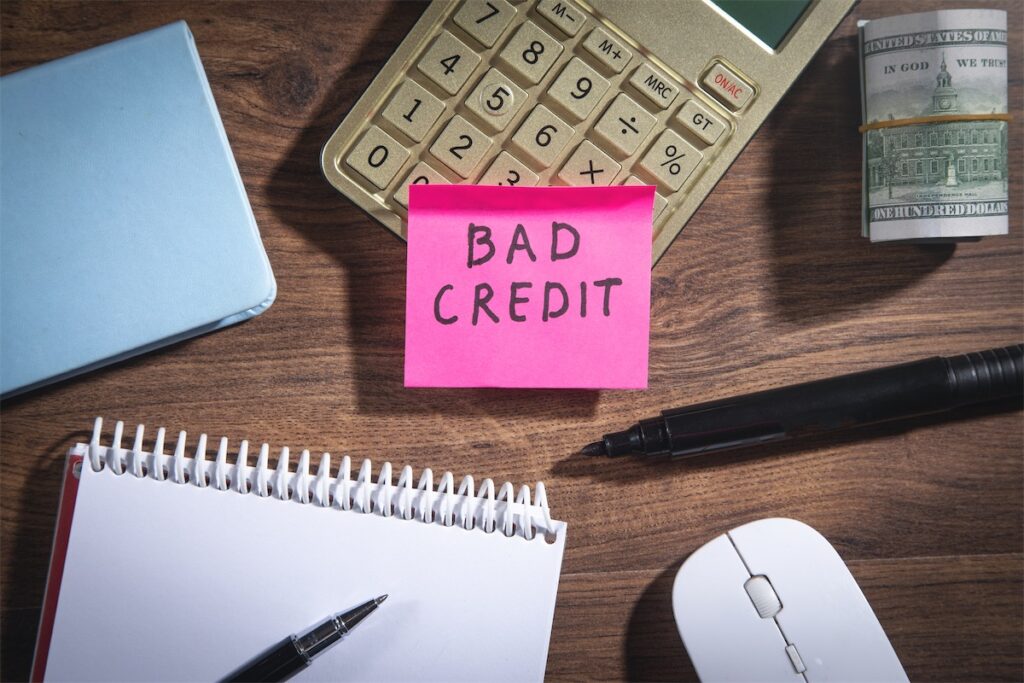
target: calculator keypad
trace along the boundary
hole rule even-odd
[[[398,88],[381,114],[383,118],[400,131],[416,142],[422,141],[446,107],[443,102],[432,95],[419,85],[410,80],[405,80]]]
[[[579,58],[573,58],[565,67],[548,90],[548,95],[577,121],[587,118],[608,89],[609,82]]]
[[[728,127],[723,120],[712,112],[705,106],[693,98],[685,102],[674,119],[705,143],[709,145],[714,145]]]
[[[610,185],[622,166],[589,141],[584,141],[573,153],[557,175],[559,180],[569,185],[578,186],[605,186]]]
[[[704,87],[721,102],[733,110],[741,109],[748,101],[753,93],[753,88],[726,66],[720,63],[715,63],[705,75],[701,82]]]
[[[665,129],[641,160],[640,167],[656,179],[662,185],[677,192],[700,162],[702,158],[702,154],[671,129]]]
[[[464,84],[482,58],[448,31],[444,31],[434,42],[417,64],[417,69],[449,94],[454,96]]]
[[[613,37],[602,28],[596,26],[582,43],[584,49],[608,69],[615,74],[621,73],[632,58],[632,52],[624,46],[622,42]]]
[[[670,106],[678,94],[680,88],[665,75],[648,64],[644,63],[637,68],[629,79],[629,83],[646,97],[660,109],[665,109]]]
[[[408,208],[409,186],[413,184],[451,184],[448,180],[438,172],[422,161],[417,163],[413,169],[399,186],[394,195],[395,200],[403,207]]]
[[[571,126],[542,105],[537,105],[512,138],[513,142],[538,165],[543,168],[551,166],[575,132]]]
[[[634,153],[656,124],[657,119],[625,94],[619,94],[601,117],[594,129],[594,133],[620,156],[625,157]]]
[[[564,33],[571,37],[576,35],[581,29],[586,21],[583,13],[566,0],[539,0],[537,7],[538,13],[549,21]]]
[[[541,81],[558,58],[563,49],[562,44],[531,21],[525,21],[501,52],[500,57],[520,79],[524,84],[535,85]]]
[[[410,155],[409,151],[377,126],[371,126],[353,148],[346,159],[347,164],[380,189],[384,189],[398,172]]]
[[[479,117],[484,126],[495,132],[504,130],[518,111],[523,107],[528,98],[527,93],[498,70],[492,68],[487,72],[478,85],[466,99],[464,106]]]
[[[491,48],[497,41],[512,20],[516,13],[516,8],[504,0],[466,0],[460,9],[452,18],[455,23],[483,45]]]
[[[653,184],[658,188],[654,198],[655,234],[703,171],[718,156],[741,114],[756,94],[755,86],[716,57],[699,73],[679,76],[639,54],[616,28],[596,20],[575,0],[462,0],[449,9],[435,10],[431,33],[421,38],[423,47],[402,57],[407,68],[390,77],[390,92],[370,110],[344,147],[332,148],[330,162],[394,215],[382,221],[401,235],[411,184],[472,183],[495,186],[571,185],[594,186]]]
[[[456,115],[448,124],[439,136],[430,149],[431,154],[463,178],[468,178],[481,159],[485,156],[491,144],[491,139],[461,116]]]
[[[520,161],[505,151],[502,151],[477,183],[478,185],[497,186],[536,186],[540,177]]]

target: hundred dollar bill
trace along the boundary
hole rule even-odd
[[[860,40],[863,134],[863,234],[875,242],[902,240],[953,240],[1008,233],[1007,98],[1007,25],[1005,11],[955,9],[899,16],[860,23]]]

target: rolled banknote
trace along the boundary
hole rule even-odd
[[[1007,23],[1005,11],[980,9],[951,9],[866,21],[859,23],[863,122],[863,234],[875,242],[907,240],[955,240],[1008,233],[1008,168]]]

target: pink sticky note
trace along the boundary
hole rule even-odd
[[[412,184],[409,197],[405,385],[418,387],[647,388],[648,365],[653,188],[648,186],[585,187],[500,187]]]

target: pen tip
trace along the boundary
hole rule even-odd
[[[379,605],[384,602],[387,598],[389,594],[385,594],[381,596],[380,596],[375,599],[376,604]]]
[[[582,455],[589,456],[594,456],[606,454],[604,443],[603,441],[598,441],[584,446],[580,451]]]

